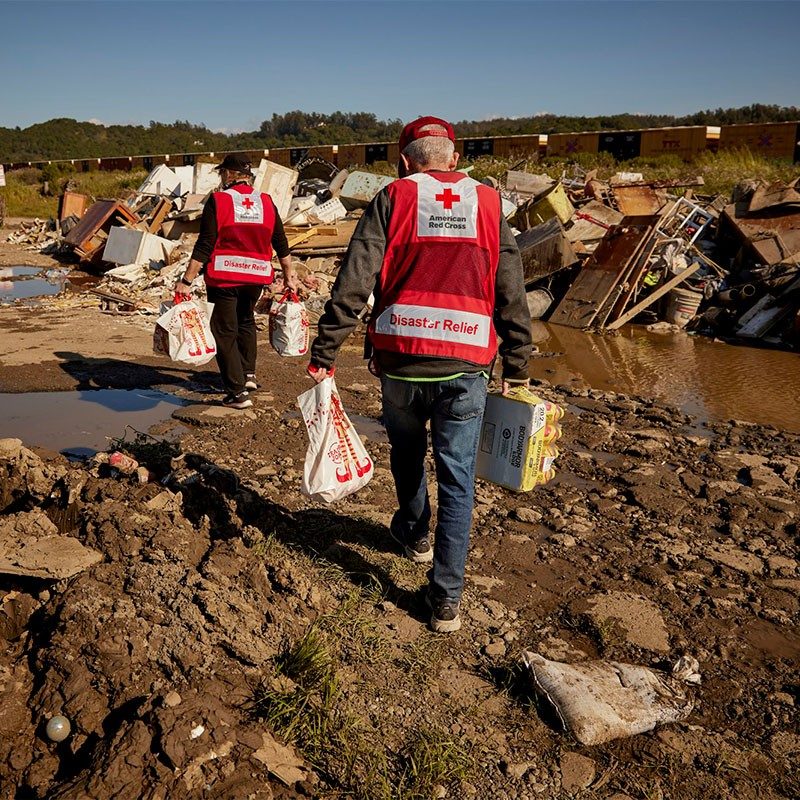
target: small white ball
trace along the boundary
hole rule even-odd
[[[57,714],[49,719],[46,726],[46,735],[52,741],[57,742],[61,742],[67,739],[71,731],[71,722],[65,717]]]

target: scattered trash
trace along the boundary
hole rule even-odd
[[[671,675],[660,675],[646,667],[616,662],[590,661],[567,664],[548,660],[532,651],[523,651],[523,660],[531,675],[536,693],[554,709],[563,725],[582,745],[593,745],[650,731],[658,725],[680,721],[688,717],[695,705],[682,685],[699,683],[699,663],[694,659],[685,657],[678,660]]]
[[[704,182],[700,176],[650,182],[637,172],[619,172],[606,181],[572,163],[559,178],[526,172],[521,161],[498,178],[483,179],[499,192],[504,214],[512,223],[521,254],[532,317],[571,327],[613,331],[630,322],[665,322],[679,330],[794,349],[800,344],[800,179],[785,185],[743,180],[728,197],[698,194]],[[187,266],[207,196],[219,186],[214,164],[201,163],[190,166],[157,166],[127,201],[99,200],[86,209],[86,196],[67,191],[60,198],[59,222],[35,220],[14,230],[7,240],[52,255],[70,248],[87,267],[103,273],[102,283],[94,290],[105,313],[157,314],[164,297]],[[299,292],[312,324],[321,312],[362,210],[394,178],[363,171],[340,170],[322,158],[311,174],[263,159],[253,168],[255,186],[271,195],[280,213],[302,284]],[[279,270],[275,283],[265,291],[256,311],[265,314],[285,290]],[[206,290],[200,281],[196,295],[202,300]]]

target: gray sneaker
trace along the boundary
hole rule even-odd
[[[242,410],[253,407],[253,403],[247,391],[242,391],[241,393],[235,394],[230,393],[223,398],[222,403],[223,406]]]
[[[439,600],[432,599],[429,593],[426,596],[426,601],[432,612],[430,623],[430,627],[434,632],[445,633],[450,633],[458,631],[461,627],[460,612],[460,602],[443,599]]]
[[[390,528],[390,535],[401,547],[404,555],[413,562],[418,563],[429,563],[433,561],[433,551],[428,534],[426,534],[418,539],[414,543],[407,544]]]

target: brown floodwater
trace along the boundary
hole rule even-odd
[[[702,422],[718,422],[733,419],[774,426],[779,429],[800,432],[800,354],[752,347],[730,345],[687,333],[654,334],[639,326],[626,326],[616,335],[598,335],[566,327],[534,321],[532,327],[534,340],[542,354],[531,360],[530,375],[557,384],[580,380],[592,388],[652,398],[673,405]]]

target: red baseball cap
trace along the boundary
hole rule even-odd
[[[429,136],[449,138],[455,144],[455,136],[453,126],[445,120],[431,116],[423,116],[407,124],[404,128],[399,139],[399,146],[401,153],[407,145],[416,140]],[[435,125],[443,127],[446,130],[421,130],[424,126]]]

